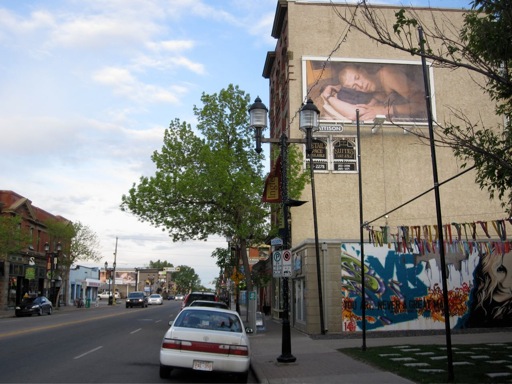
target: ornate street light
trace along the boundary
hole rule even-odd
[[[259,97],[257,97],[254,102],[249,109],[250,119],[250,126],[255,129],[256,151],[258,154],[262,152],[261,144],[262,140],[262,132],[267,126],[267,118],[268,110]]]
[[[50,244],[46,241],[44,248],[47,258],[47,265],[50,264],[50,285],[49,292],[50,300],[56,307],[57,305],[55,292],[55,279],[54,272],[58,270],[59,256],[63,246],[58,241],[55,247],[55,251],[51,252],[50,249]]]
[[[267,116],[268,110],[259,97],[257,97],[249,109],[251,127],[255,128],[256,152],[261,154],[261,142],[269,142],[280,143],[281,157],[281,173],[282,177],[281,182],[281,199],[284,221],[283,245],[284,249],[289,249],[289,233],[288,212],[289,206],[287,184],[287,169],[286,165],[288,140],[286,134],[283,132],[279,141],[272,139],[262,140],[262,132],[267,126]],[[289,294],[288,277],[282,277],[283,281],[283,302],[282,325],[282,354],[276,359],[280,362],[285,363],[291,363],[296,361],[296,357],[291,354],[291,335],[290,330],[288,294]]]

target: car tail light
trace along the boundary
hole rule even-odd
[[[167,349],[171,349],[187,351],[193,351],[207,353],[228,354],[240,356],[248,356],[249,352],[247,346],[237,345],[222,344],[201,342],[196,342],[180,340],[165,339],[162,343],[162,348]]]

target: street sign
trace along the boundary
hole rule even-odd
[[[280,238],[274,238],[272,239],[271,240],[271,246],[282,246],[283,244],[283,240]]]
[[[291,277],[292,275],[292,262],[291,251],[289,250],[284,250],[282,253],[282,273],[283,277]]]
[[[273,277],[282,277],[282,262],[281,251],[274,251],[273,254]]]

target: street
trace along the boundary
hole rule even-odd
[[[168,322],[174,318],[180,309],[181,301],[165,301],[163,305],[126,309],[123,301],[113,307],[101,302],[98,307],[84,308],[69,307],[63,310],[55,310],[52,315],[0,319],[0,383],[121,383],[169,383],[224,382],[232,380],[228,375],[198,373],[186,370],[174,370],[170,379],[164,380],[159,378],[159,349],[162,338],[168,327]],[[250,374],[248,383],[256,383],[255,377]]]

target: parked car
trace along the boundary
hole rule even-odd
[[[129,293],[126,299],[126,308],[133,308],[131,307],[139,306],[143,308],[147,308],[148,304],[148,298],[145,294],[144,292],[140,292],[136,291],[137,292],[133,292]]]
[[[202,371],[229,372],[236,374],[237,381],[247,382],[248,372],[250,364],[250,345],[247,333],[252,333],[251,329],[244,329],[242,320],[236,311],[208,307],[190,306],[183,309],[172,323],[163,338],[160,351],[160,377],[164,379],[169,377],[173,368],[189,369]]]
[[[188,294],[187,294],[182,303],[181,307],[182,309],[190,305],[193,301],[197,300],[218,301],[217,297],[214,293],[210,292],[192,292]]]
[[[24,316],[30,316],[36,314],[40,316],[46,313],[51,316],[53,309],[52,304],[50,300],[44,296],[34,297],[24,298],[20,304],[15,308],[15,314],[17,317]]]
[[[151,305],[155,304],[156,305],[162,305],[163,303],[163,297],[159,294],[151,294],[148,298],[148,304]]]
[[[117,300],[121,298],[119,291],[118,293],[117,291],[112,294],[112,293],[108,291],[104,291],[104,292],[98,294],[98,298],[101,300],[102,299],[107,299],[112,295]]]
[[[229,309],[226,303],[218,301],[200,300],[195,300],[188,306],[195,306],[212,307],[216,308]]]

